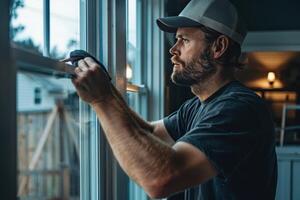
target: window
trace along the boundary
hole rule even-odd
[[[43,54],[44,43],[43,24],[43,1],[27,0],[15,0],[13,2],[12,11],[11,28],[10,32],[12,40],[20,47],[30,50],[35,53],[39,54]]]
[[[15,46],[14,50],[17,68],[17,88],[16,92],[17,100],[17,160],[18,187],[17,196],[21,199],[80,199],[80,163],[79,159],[80,149],[80,138],[79,134],[81,123],[79,108],[79,100],[71,81],[65,78],[66,72],[62,69],[62,64],[53,59],[64,58],[70,50],[79,47],[80,37],[79,28],[80,24],[79,17],[79,1],[75,0],[64,1],[67,5],[61,5],[60,1],[50,0],[52,1],[14,0],[12,10],[11,33]],[[71,71],[73,66],[64,66]]]
[[[137,37],[137,20],[136,11],[137,7],[136,0],[127,0],[127,57],[126,76],[129,82],[133,81],[135,82],[137,80],[138,76],[137,77],[138,73],[133,73],[138,70],[136,66],[137,66],[137,59],[140,57],[138,52],[139,52],[137,48],[137,41],[136,43]]]
[[[34,104],[41,104],[42,97],[41,94],[41,89],[39,88],[35,88],[34,91]]]
[[[11,30],[11,36],[16,45],[30,50],[35,53],[58,59],[64,58],[68,52],[79,47],[79,40],[80,36],[79,31],[79,2],[75,0],[63,0],[65,1],[53,0],[40,1],[32,0],[14,0],[12,13]]]
[[[163,36],[162,34],[155,25],[155,21],[163,7],[163,2],[153,1],[131,0],[127,0],[127,63],[126,67],[127,87],[127,101],[131,108],[146,120],[151,121],[157,120],[162,118],[164,109],[163,110],[164,84],[162,59],[163,57]],[[129,199],[138,200],[147,199],[147,196],[141,188],[132,181],[131,180],[129,187]]]
[[[18,103],[17,113],[18,141],[18,181],[19,179],[18,196],[22,199],[44,199],[63,198],[70,199],[79,197],[79,118],[78,98],[75,93],[75,90],[69,81],[53,78],[49,76],[34,74],[20,71],[18,74],[17,91]],[[35,95],[30,95],[32,90],[35,90]]]
[[[114,83],[128,101],[132,108],[142,115],[145,119],[154,120],[162,116],[162,111],[155,111],[162,108],[160,101],[164,97],[158,93],[162,91],[162,76],[153,76],[153,70],[161,71],[160,65],[162,61],[162,36],[153,26],[156,17],[162,14],[163,3],[156,1],[147,2],[139,0],[128,2],[124,0],[105,0],[101,1],[93,0],[68,0],[64,1],[52,0],[37,1],[33,0],[12,0],[12,19],[9,27],[9,0],[2,0],[0,4],[0,18],[8,24],[1,23],[0,41],[1,57],[0,77],[9,84],[5,87],[0,84],[0,94],[8,97],[0,99],[1,110],[0,114],[4,135],[8,142],[0,144],[1,152],[11,153],[3,156],[7,161],[8,165],[3,164],[4,172],[11,172],[0,177],[7,177],[14,191],[7,191],[14,196],[2,195],[6,199],[13,199],[17,196],[21,199],[79,199],[83,200],[124,199],[143,199],[147,198],[140,188],[133,184],[117,164],[102,133],[95,114],[89,106],[79,100],[72,85],[67,77],[73,70],[72,66],[56,61],[66,56],[68,52],[76,48],[87,50],[107,66]],[[137,12],[133,15],[137,22],[130,25],[135,33],[126,43],[126,3]],[[11,33],[13,62],[8,61],[10,44],[8,38]],[[127,44],[135,58],[126,59]],[[132,77],[126,78],[126,64],[131,67]],[[150,38],[158,39],[156,45],[152,44]],[[157,50],[158,55],[154,55],[150,47]],[[158,105],[152,110],[148,103]],[[17,183],[12,182],[17,176]],[[149,57],[150,63],[145,57]]]
[[[80,35],[79,32],[80,28],[79,23],[79,0],[62,0],[64,1],[56,0],[51,0],[50,3],[50,56],[54,58],[58,58],[58,59],[66,57],[66,52],[79,48],[79,39]]]
[[[137,0],[127,0],[127,45],[126,43],[127,49],[127,59],[126,72],[126,76],[128,83],[129,89],[127,86],[127,101],[130,107],[137,112],[141,114],[139,107],[140,98],[145,94],[141,91],[145,89],[142,84],[141,73],[141,66],[139,62],[141,58],[140,48],[138,45],[137,40],[139,40],[139,32],[138,30],[141,26],[137,22]],[[140,187],[132,181],[130,181],[129,188],[129,199],[136,200],[140,200],[147,199],[146,195]]]

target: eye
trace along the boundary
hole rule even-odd
[[[182,41],[186,43],[190,41],[189,40],[185,38],[182,38]]]
[[[175,43],[179,42],[183,43],[181,42],[185,43],[188,43],[189,41],[189,39],[181,37],[178,37],[174,39],[175,41]]]

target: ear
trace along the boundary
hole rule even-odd
[[[212,54],[214,59],[219,59],[226,51],[229,45],[229,40],[227,36],[223,35],[222,35],[218,37],[213,44],[212,49]]]

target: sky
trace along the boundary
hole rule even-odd
[[[80,0],[50,0],[50,50],[55,46],[57,47],[59,52],[65,53],[69,52],[67,45],[70,39],[74,39],[79,42],[80,37],[79,26],[80,5]],[[16,26],[20,24],[24,25],[25,27],[24,31],[17,36],[16,40],[20,40],[28,38],[32,38],[34,42],[38,45],[43,49],[43,0],[24,0],[24,8],[19,8],[18,12],[18,18],[12,21],[12,25]],[[136,0],[128,0],[128,30],[129,28],[128,40],[136,47],[136,8]]]
[[[70,39],[74,39],[79,41],[79,0],[50,0],[50,46],[51,50],[55,45],[60,52],[66,52],[66,47]],[[20,24],[24,25],[25,27],[24,31],[17,36],[16,40],[20,40],[28,38],[32,38],[34,42],[42,48],[43,44],[43,0],[24,0],[24,8],[19,8],[18,12],[18,18],[12,21],[12,25],[16,26]]]

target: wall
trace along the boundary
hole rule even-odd
[[[278,162],[278,182],[277,189],[276,200],[299,200],[300,198],[300,192],[299,188],[300,184],[300,147],[285,147],[279,148],[278,146],[277,150]]]

